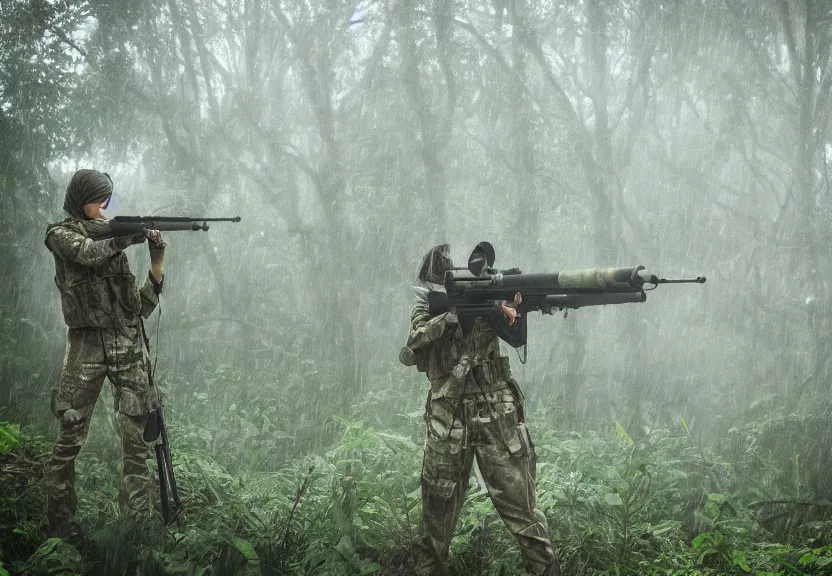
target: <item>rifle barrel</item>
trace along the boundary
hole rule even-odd
[[[668,279],[660,278],[657,283],[660,284],[687,283],[697,283],[704,284],[706,281],[706,277],[702,276],[694,278]]]
[[[196,217],[187,217],[147,216],[116,216],[111,219],[117,222],[136,223],[151,221],[156,222],[217,222],[221,221],[232,222],[241,222],[241,216],[224,218]]]

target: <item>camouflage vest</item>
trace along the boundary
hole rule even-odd
[[[124,327],[138,325],[141,308],[141,301],[134,277],[130,270],[127,257],[122,251],[97,266],[86,266],[70,261],[65,260],[53,253],[56,271],[54,280],[61,294],[62,309],[66,325],[70,328],[102,328],[122,331]],[[63,227],[84,236],[90,237],[80,220],[69,219],[52,226],[47,230],[47,240],[56,228]]]
[[[462,336],[460,331],[452,331],[431,346],[416,351],[416,365],[418,370],[426,373],[430,381],[433,398],[448,397],[454,398],[464,395],[479,395],[505,388],[512,378],[508,357],[501,356],[499,340],[492,326],[485,319],[479,318],[475,321],[471,334]],[[464,379],[458,380],[451,375],[453,369],[464,356],[468,356],[472,368]]]

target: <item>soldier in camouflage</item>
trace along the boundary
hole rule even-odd
[[[149,480],[146,462],[148,447],[142,436],[149,413],[161,402],[159,391],[150,382],[140,317],[147,318],[157,306],[163,283],[164,242],[158,230],[127,237],[113,238],[100,211],[107,206],[113,190],[112,180],[104,173],[86,169],[75,172],[66,190],[64,208],[68,218],[47,228],[45,243],[55,259],[55,282],[60,292],[64,319],[68,329],[66,352],[58,385],[52,392],[52,412],[60,421],[60,429],[47,470],[49,478],[48,511],[51,532],[56,536],[76,540],[81,536],[76,522],[75,459],[86,441],[94,408],[106,377],[112,382],[117,424],[123,450],[123,467],[121,499],[130,517],[137,518],[150,514]],[[151,272],[139,290],[123,250],[147,240],[150,248]]]
[[[406,365],[414,365],[430,379],[430,386],[425,415],[427,434],[421,479],[423,536],[417,547],[417,571],[421,574],[445,574],[451,539],[460,514],[475,457],[494,506],[520,546],[527,572],[536,575],[556,576],[560,574],[558,561],[549,539],[546,520],[536,501],[536,459],[533,445],[524,421],[522,392],[511,374],[507,357],[501,356],[498,335],[515,348],[526,343],[526,318],[517,316],[515,307],[522,299],[517,295],[514,303],[503,303],[501,312],[495,309],[493,317],[477,319],[470,334],[464,335],[453,312],[440,304],[445,272],[452,267],[448,245],[440,245],[427,252],[419,273],[418,299],[411,316],[411,329],[406,347],[401,350],[400,361]]]

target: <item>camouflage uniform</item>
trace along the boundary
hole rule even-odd
[[[422,527],[424,535],[418,547],[418,571],[422,574],[444,574],[451,540],[467,490],[473,461],[475,456],[493,505],[520,546],[528,574],[559,575],[557,559],[549,539],[546,520],[536,501],[536,459],[533,445],[523,417],[523,397],[510,371],[508,358],[500,355],[500,345],[494,326],[502,320],[501,334],[508,325],[501,312],[495,310],[495,318],[478,318],[470,335],[463,335],[453,311],[433,315],[424,290],[413,309],[410,334],[403,356],[409,348],[418,370],[427,373],[431,386],[425,412],[427,434],[422,474]],[[422,268],[420,279],[436,291],[443,273],[451,264],[447,259],[447,245],[436,248],[426,256],[426,262],[440,252],[440,259]],[[525,323],[516,327],[525,340]]]
[[[147,318],[158,304],[158,287],[149,278],[138,290],[120,239],[90,239],[90,230],[103,226],[103,222],[75,216],[47,228],[46,243],[54,258],[56,271],[55,281],[61,295],[63,315],[68,329],[66,352],[58,386],[52,392],[52,411],[60,420],[60,430],[48,468],[50,483],[48,510],[53,532],[66,536],[73,532],[77,500],[75,490],[75,459],[87,439],[92,414],[106,375],[112,384],[118,428],[123,450],[122,502],[128,505],[131,517],[149,512],[149,481],[146,462],[148,447],[142,436],[149,413],[160,403],[159,391],[149,383],[146,352],[140,326],[140,316]],[[74,177],[67,191],[68,201],[71,194],[84,196]],[[69,421],[63,416],[71,409],[76,421]]]

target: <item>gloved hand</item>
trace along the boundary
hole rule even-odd
[[[140,244],[146,241],[146,237],[144,233],[138,233],[128,236],[118,236],[113,239],[114,245],[120,250],[124,250],[131,245]]]
[[[76,424],[81,421],[82,417],[80,413],[76,410],[72,409],[67,409],[62,415],[62,419],[64,423],[71,424]]]

